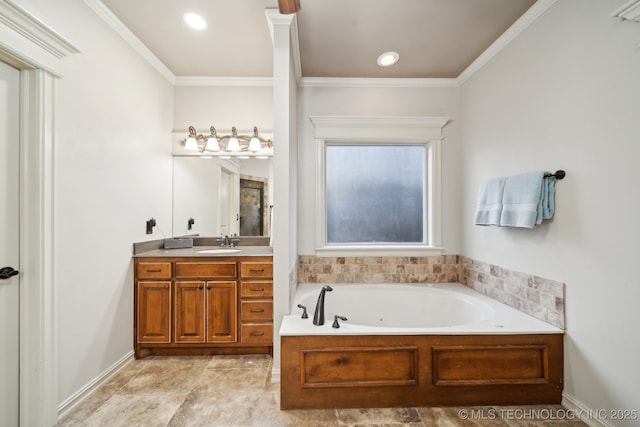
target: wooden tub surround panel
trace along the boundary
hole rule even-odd
[[[281,409],[363,408],[382,407],[560,404],[563,385],[563,334],[532,334],[528,335],[474,335],[316,336],[281,336]]]
[[[511,345],[499,346],[433,346],[433,381],[435,385],[470,385],[493,384],[534,384],[545,383],[549,382],[547,347],[540,345],[531,345],[515,346]]]
[[[351,387],[372,386],[415,385],[419,382],[417,376],[418,351],[417,347],[396,347],[392,346],[388,348],[364,347],[315,349],[301,350],[301,384],[302,388],[323,387]]]

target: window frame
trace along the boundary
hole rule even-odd
[[[442,200],[441,187],[442,129],[449,120],[449,117],[351,117],[318,116],[309,118],[315,128],[316,158],[316,256],[418,256],[442,254],[445,250],[441,245],[441,218]],[[358,244],[351,245],[327,244],[326,215],[326,145],[424,145],[426,157],[425,209],[426,215],[424,234],[427,240],[421,244],[389,244],[379,243],[374,245]]]

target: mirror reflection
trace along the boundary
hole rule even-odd
[[[251,158],[247,159],[223,159],[219,157],[193,156],[173,156],[173,218],[172,235],[176,237],[186,235],[215,236],[226,235],[253,236],[270,236],[270,201],[273,200],[271,185],[272,179],[272,160]]]

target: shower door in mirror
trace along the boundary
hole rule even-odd
[[[244,179],[240,179],[240,235],[245,236],[262,236],[266,235],[265,219],[267,218],[265,211],[267,204],[265,200],[265,182],[258,180]]]

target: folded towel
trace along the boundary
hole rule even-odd
[[[478,196],[477,205],[474,222],[477,225],[500,225],[500,221],[502,209],[503,195],[505,185],[507,178],[496,178],[485,182],[481,185]]]
[[[543,196],[541,204],[542,215],[542,219],[548,219],[552,218],[555,212],[555,179],[549,176],[544,178],[543,183]]]
[[[507,178],[504,188],[503,201],[503,206],[500,221],[500,226],[507,226],[532,228],[541,223],[544,215],[542,204],[543,199],[549,200],[548,187],[543,185],[545,172],[534,172],[530,173],[517,175]]]

